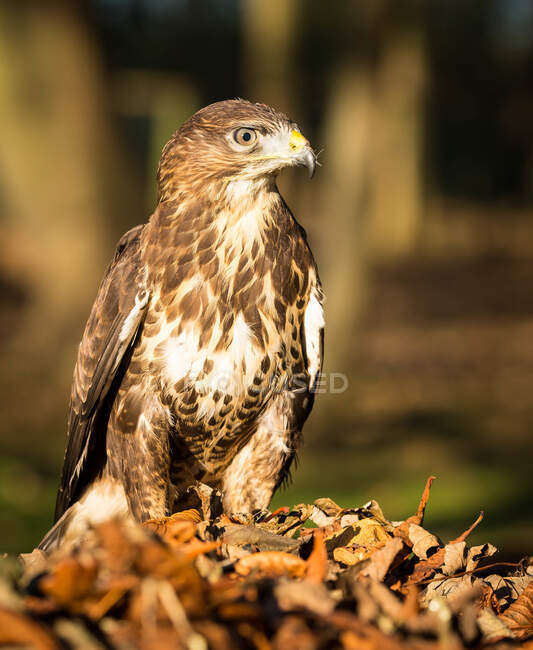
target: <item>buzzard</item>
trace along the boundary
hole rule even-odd
[[[133,228],[122,237],[100,287],[79,348],[68,415],[68,440],[57,500],[54,526],[39,546],[46,551],[81,537],[93,523],[115,516],[144,520],[168,516],[189,486],[203,484],[220,490],[225,511],[250,513],[267,507],[274,492],[287,475],[300,441],[302,427],[310,411],[322,363],[323,329],[322,291],[316,265],[303,231],[276,188],[276,176],[286,166],[305,165],[312,176],[316,162],[313,150],[294,122],[268,106],[239,99],[215,103],[195,113],[172,137],[163,149],[158,171],[158,204],[148,223]]]

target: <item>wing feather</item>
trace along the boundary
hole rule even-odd
[[[129,231],[119,241],[114,257],[107,270],[96,298],[79,347],[77,363],[75,369],[67,424],[68,440],[56,504],[55,521],[57,521],[79,496],[92,477],[100,472],[105,461],[105,435],[109,410],[129,359],[129,355],[145,314],[149,295],[143,284],[140,260],[140,237],[143,225]]]

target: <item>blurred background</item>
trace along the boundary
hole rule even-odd
[[[66,411],[77,346],[98,285],[118,237],[132,225],[146,221],[154,207],[156,165],[163,144],[187,117],[207,103],[238,96],[271,104],[293,117],[318,151],[322,166],[311,183],[301,169],[284,173],[279,184],[289,204],[307,230],[327,294],[326,372],[344,373],[350,380],[346,392],[320,395],[306,430],[306,441],[292,485],[274,498],[279,507],[328,495],[343,505],[359,505],[375,497],[392,520],[412,514],[428,474],[437,474],[425,522],[445,539],[456,537],[484,509],[486,518],[472,539],[495,542],[509,558],[533,551],[533,497],[531,486],[533,403],[533,6],[532,0],[379,0],[324,2],[320,0],[181,0],[0,1],[0,409],[0,551],[30,551],[50,524],[64,447]]]

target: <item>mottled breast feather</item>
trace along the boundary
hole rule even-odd
[[[254,223],[264,221],[259,232],[250,234],[250,226],[240,231],[237,214],[230,215],[220,206],[218,215],[213,215],[201,200],[161,203],[144,235],[143,255],[153,289],[150,308],[133,359],[160,387],[166,404],[171,410],[180,444],[196,462],[200,477],[220,473],[255,431],[259,416],[275,393],[284,390],[294,391],[293,405],[298,414],[293,428],[301,427],[312,405],[311,391],[321,364],[320,322],[311,333],[313,344],[306,343],[304,321],[310,299],[322,299],[316,269],[303,229],[296,222],[274,186],[254,208],[262,213],[251,215]],[[250,215],[242,214],[241,219],[249,220]],[[307,394],[300,400],[298,391]]]

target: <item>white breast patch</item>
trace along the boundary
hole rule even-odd
[[[242,314],[238,314],[233,326],[227,336],[227,346],[221,350],[215,350],[217,340],[208,342],[203,348],[199,346],[199,328],[193,324],[185,328],[181,334],[170,338],[166,346],[165,369],[170,382],[174,384],[183,379],[193,384],[199,393],[210,393],[218,390],[236,396],[243,394],[259,368],[262,356],[257,349],[254,337]],[[203,378],[206,361],[212,363],[212,367]]]

